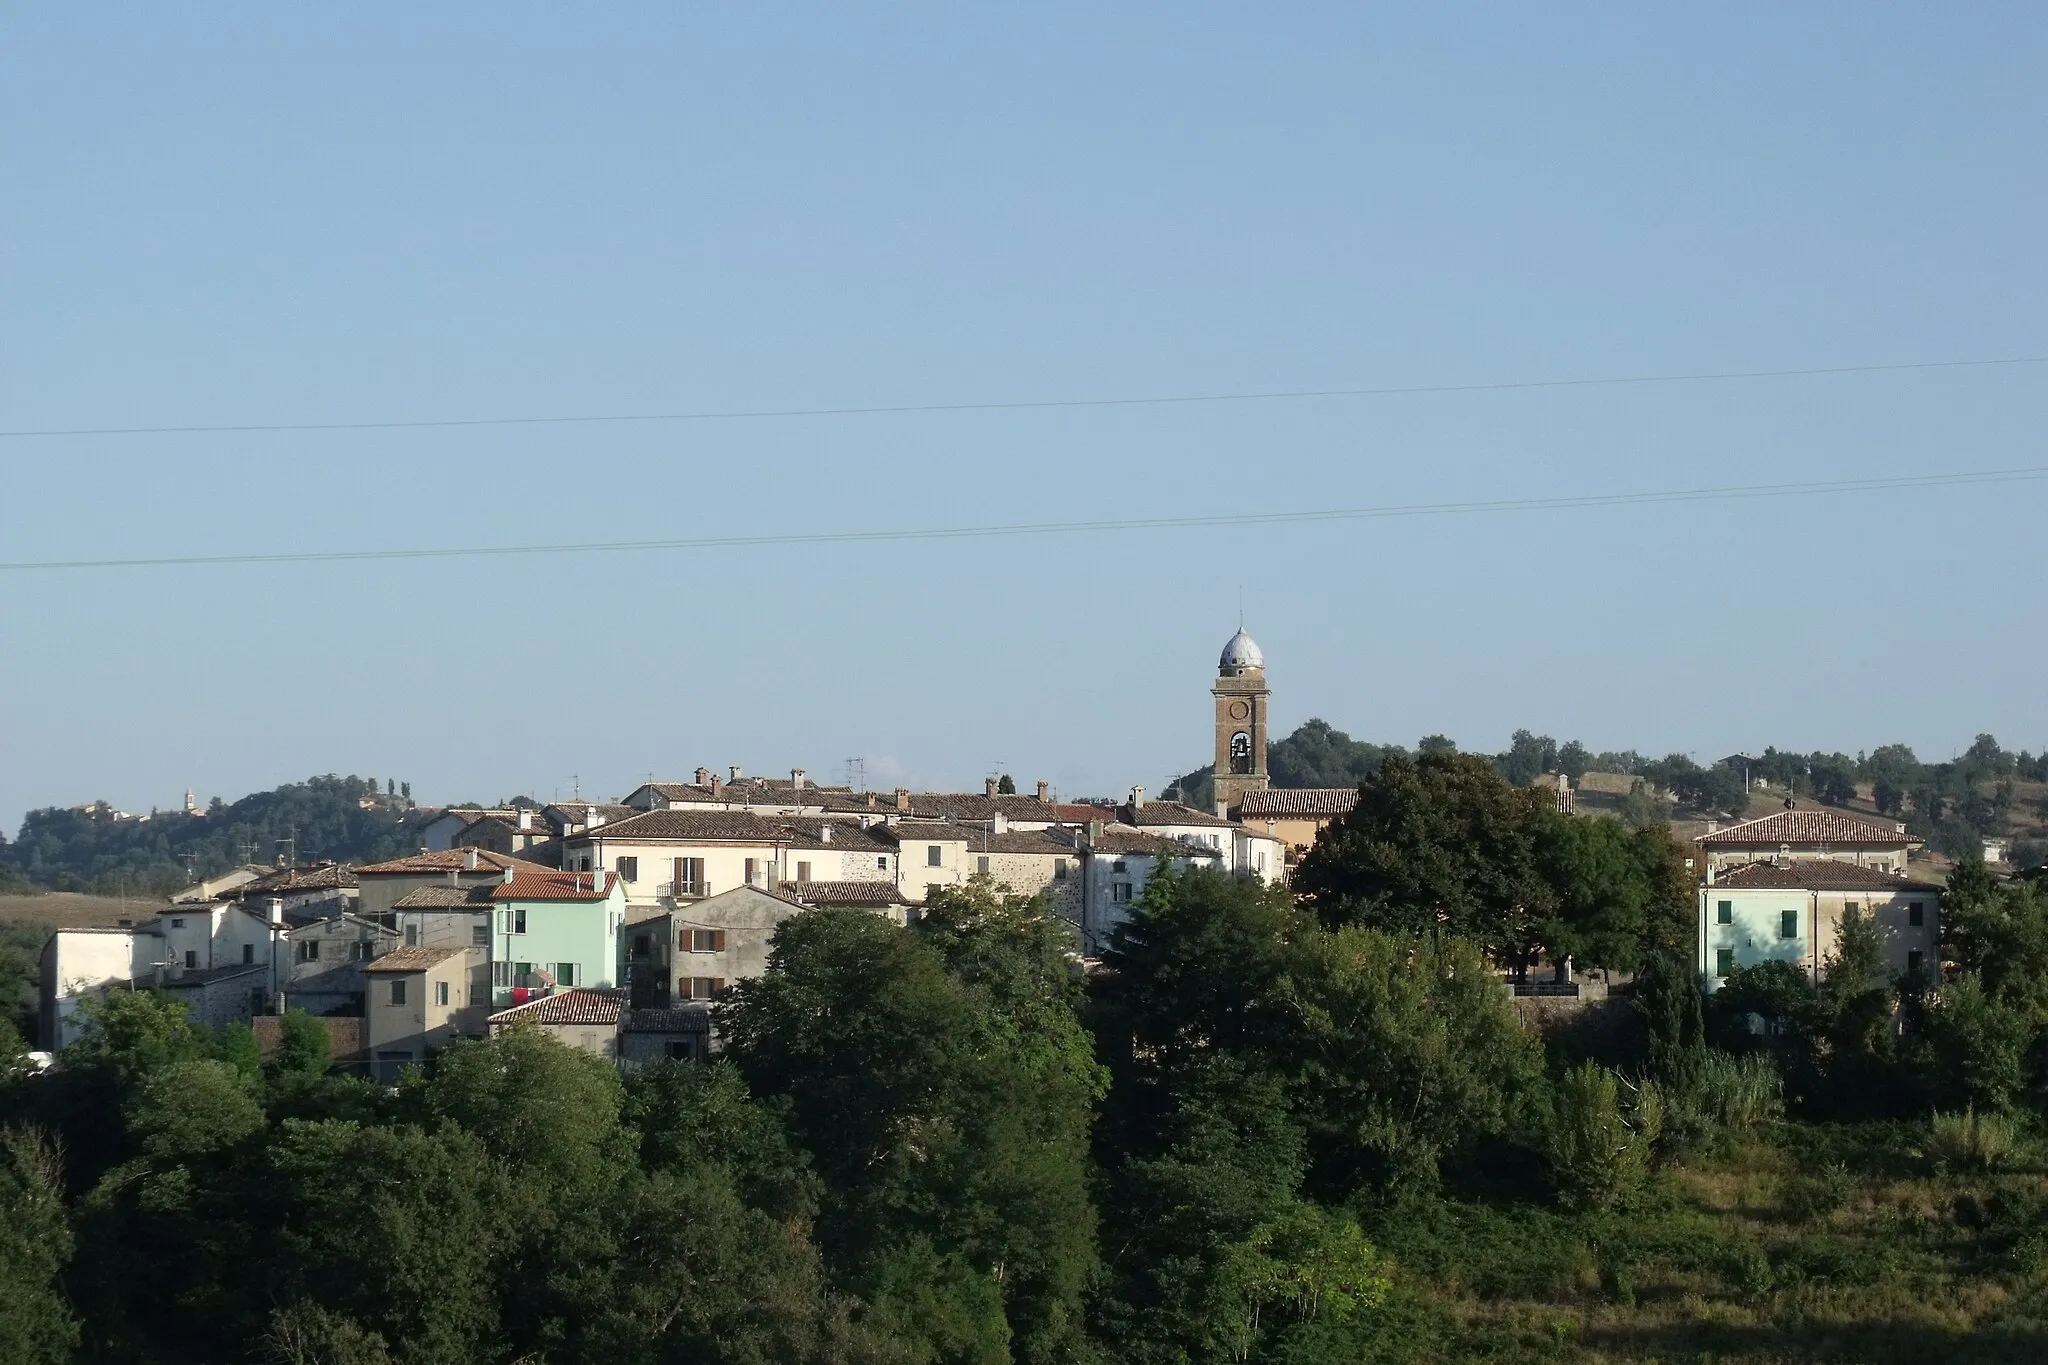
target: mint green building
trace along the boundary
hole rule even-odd
[[[491,893],[491,996],[493,1009],[502,1009],[559,990],[574,988],[613,988],[617,983],[618,943],[626,912],[625,890],[614,872],[536,870],[511,872]]]

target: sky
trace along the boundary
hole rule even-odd
[[[1431,6],[458,4],[391,6],[14,6],[0,32],[0,430],[336,423],[973,404],[1353,388],[1410,388],[2048,356],[2048,10],[2036,5]],[[1895,740],[1942,759],[1988,730],[2011,748],[2048,746],[2039,604],[2048,484],[2016,482],[1810,496],[966,539],[83,570],[0,568],[0,828],[29,808],[104,799],[139,810],[336,771],[409,780],[421,802],[605,795],[708,765],[842,780],[857,755],[871,787],[971,788],[996,771],[1080,797],[1149,786],[1208,759],[1215,657],[1241,618],[1267,654],[1276,737],[1315,715],[1360,738],[1501,750],[1516,727],[1642,752],[1869,748]],[[1175,404],[633,422],[0,438],[0,562],[618,542],[1208,516],[1927,475],[2040,466],[2048,364],[1748,379]]]

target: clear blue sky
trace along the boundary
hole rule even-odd
[[[2048,353],[2048,13],[2039,6],[957,6],[251,6],[15,6],[0,45],[0,428],[287,422],[961,402],[1763,369]],[[614,792],[703,764],[836,777],[857,753],[875,785],[970,786],[994,766],[1080,796],[1148,784],[1208,757],[1208,679],[1239,609],[1268,654],[1279,732],[1314,714],[1363,737],[1500,749],[1516,726],[1648,751],[1909,744],[1943,758],[1979,731],[2042,747],[2044,485],[2019,484],[1813,499],[935,544],[0,575],[0,815],[101,797],[142,809],[337,770],[411,779],[421,800]],[[1269,510],[1911,474],[2040,464],[2048,366],[1684,385],[1195,406],[591,426],[0,441],[0,560],[658,538]]]

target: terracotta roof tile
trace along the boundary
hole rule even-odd
[[[627,996],[623,991],[573,988],[491,1014],[487,1022],[494,1027],[525,1023],[559,1025],[584,1025],[617,1026]]]
[[[1790,810],[1750,820],[1695,837],[1695,841],[1707,846],[1769,846],[1810,844],[1900,846],[1912,842],[1901,826],[1890,823],[1880,823],[1832,810]]]
[[[616,881],[616,874],[610,871],[603,872],[601,884],[595,886],[592,873],[537,869],[531,872],[516,872],[511,880],[493,884],[490,889],[493,901],[549,901],[600,902],[608,900]]]
[[[1733,887],[1739,889],[1793,889],[1817,891],[1939,891],[1940,887],[1882,871],[1833,860],[1792,860],[1784,866],[1766,862],[1751,863],[1719,874],[1707,889],[1710,893],[1715,887]]]
[[[775,835],[778,824],[752,812],[709,810],[658,810],[638,814],[630,818],[599,826],[576,837],[586,839],[705,840],[771,842]]]
[[[893,881],[787,881],[780,884],[782,894],[811,906],[893,906],[906,904]]]
[[[396,910],[488,907],[496,888],[501,881],[480,884],[466,885],[433,884],[415,888],[393,902],[392,908]]]
[[[426,874],[469,871],[485,875],[508,868],[523,869],[537,867],[534,863],[487,850],[463,847],[444,850],[428,851],[356,868],[357,875]],[[478,865],[470,869],[468,863],[472,856]]]
[[[1346,814],[1355,806],[1358,794],[1354,787],[1334,788],[1273,788],[1243,792],[1239,802],[1240,818],[1332,818]]]
[[[363,965],[365,971],[382,973],[423,971],[467,952],[463,947],[405,947],[394,950]]]

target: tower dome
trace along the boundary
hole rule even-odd
[[[1263,652],[1241,626],[1226,644],[1220,658],[1219,669],[1263,668]]]

